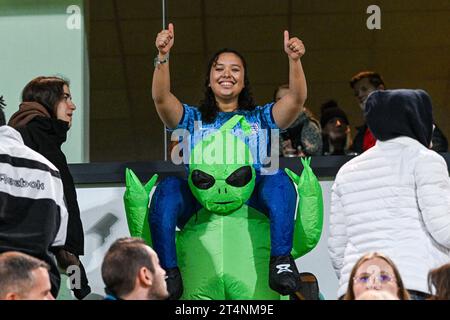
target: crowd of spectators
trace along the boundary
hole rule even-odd
[[[349,83],[365,121],[360,126],[352,127],[347,115],[348,109],[340,107],[336,101],[332,99],[325,102],[321,105],[321,115],[318,122],[315,118],[311,111],[305,108],[296,121],[288,129],[281,131],[280,146],[280,156],[287,157],[329,155],[359,155],[366,151],[375,145],[376,139],[371,132],[365,120],[365,104],[368,97],[371,93],[378,90],[382,91],[387,89],[384,81],[382,77],[379,73],[371,71],[360,71],[351,78]],[[443,133],[434,122],[431,149],[437,152],[448,152],[448,141]],[[275,90],[274,97],[275,102],[284,95],[289,88],[288,85],[282,85]]]
[[[434,122],[430,97],[423,90],[387,90],[380,75],[373,72],[361,72],[351,78],[350,85],[364,113],[364,124],[358,128],[356,136],[352,139],[350,123],[344,110],[333,99],[321,105],[321,116],[319,121],[305,107],[293,125],[281,133],[281,151],[283,156],[334,155],[360,155],[341,167],[332,189],[329,247],[330,256],[339,280],[338,297],[345,300],[404,300],[415,299],[450,300],[450,294],[450,182],[445,161],[434,151],[447,152],[448,142]],[[76,298],[84,299],[90,291],[85,271],[78,257],[84,253],[83,234],[73,181],[60,148],[70,127],[75,106],[72,102],[68,82],[56,77],[40,77],[31,81],[23,91],[23,102],[18,112],[10,119],[7,127],[3,107],[7,105],[0,96],[0,173],[18,181],[28,179],[29,192],[23,191],[17,193],[5,183],[0,184],[0,300],[28,299],[51,300],[58,296],[60,273],[74,265],[81,269],[81,287],[72,288]],[[107,300],[161,300],[169,297],[166,283],[166,272],[161,266],[156,252],[141,239],[123,238],[115,241],[106,254],[101,268]],[[283,84],[275,91],[274,100],[279,101],[289,88]],[[30,180],[44,182],[47,188],[41,188]],[[53,96],[39,94],[44,91],[51,92]],[[49,141],[55,144],[53,149],[48,149]],[[387,123],[384,119],[394,120]]]

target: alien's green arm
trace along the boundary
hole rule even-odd
[[[132,170],[127,168],[126,171],[126,190],[123,197],[129,231],[131,236],[142,238],[148,245],[152,246],[151,239],[150,230],[148,222],[148,216],[149,196],[152,189],[155,185],[158,178],[157,174],[153,175],[144,187]]]
[[[286,167],[285,171],[290,177],[297,189],[299,198],[297,212],[297,217],[295,221],[292,255],[296,259],[304,255],[313,249],[319,242],[323,226],[323,205],[322,190],[318,180],[314,174],[310,166],[311,158],[301,159],[304,168],[300,177]]]

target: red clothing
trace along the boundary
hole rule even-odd
[[[365,151],[369,149],[375,145],[376,141],[375,137],[373,135],[370,131],[369,128],[366,128],[366,130],[364,134],[363,145],[363,151]]]

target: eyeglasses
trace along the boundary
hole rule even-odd
[[[394,276],[392,274],[388,273],[382,273],[372,274],[364,273],[354,277],[353,279],[356,283],[368,285],[369,284],[371,279],[376,280],[381,284],[386,284],[390,282],[395,282],[396,280]]]

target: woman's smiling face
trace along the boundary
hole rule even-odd
[[[217,60],[213,65],[210,71],[210,86],[215,96],[216,100],[220,103],[226,103],[239,98],[239,95],[244,87],[244,74],[245,72],[242,60],[235,54],[230,52],[226,52],[221,54],[220,54]]]

